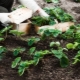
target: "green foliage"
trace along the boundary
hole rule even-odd
[[[73,0],[76,2],[80,2],[80,0]]]
[[[32,37],[27,40],[28,44],[28,46],[32,46],[33,44],[38,42],[39,40],[40,42],[40,38]]]
[[[0,31],[1,35],[2,34],[6,32],[12,28],[12,26],[8,26],[4,28]]]
[[[17,66],[19,63],[21,59],[21,57],[17,57],[12,63],[11,68],[13,68],[17,67]]]
[[[33,60],[28,61],[26,60],[27,61],[22,61],[19,66],[18,69],[19,69],[18,72],[20,76],[24,73],[25,70],[29,68],[30,65],[32,65],[36,66],[39,62],[45,55],[50,54],[48,50],[43,50],[45,51],[39,50],[41,51],[35,51],[35,47],[31,47],[33,48],[30,48],[30,54],[33,55]]]
[[[54,29],[45,29],[47,30],[43,30],[39,33],[42,33],[42,37],[58,37],[62,32],[60,30]]]
[[[25,48],[17,47],[19,48],[17,48],[13,50],[13,54],[14,56],[18,56],[19,53],[23,53],[25,50]]]
[[[75,61],[71,64],[78,64],[76,63],[80,62],[80,49],[77,53],[77,55],[73,58],[74,60]]]
[[[31,49],[30,47],[29,54],[32,55],[36,49],[36,47],[32,47]]]
[[[0,59],[1,61],[4,56],[4,54],[7,50],[5,47],[1,46],[0,47]]]
[[[53,39],[53,37],[56,41],[56,37],[58,39],[59,36],[62,39],[68,40],[68,39],[70,40],[71,38],[72,42],[73,43],[70,43],[66,44],[66,45],[67,49],[65,48],[62,48],[60,42],[58,41],[54,42],[54,41],[52,42],[50,42],[49,46],[48,44],[49,48],[52,48],[49,50],[42,50],[38,51],[37,52],[36,47],[31,47],[29,50],[29,54],[32,58],[32,60],[21,60],[21,57],[19,57],[15,58],[13,62],[12,63],[11,67],[14,68],[18,67],[16,68],[18,68],[18,73],[21,77],[25,71],[26,70],[32,65],[36,66],[42,58],[46,55],[51,54],[53,55],[60,60],[60,63],[61,67],[67,67],[69,64],[69,60],[67,56],[64,52],[65,49],[67,51],[68,48],[68,50],[70,49],[74,49],[78,51],[77,55],[74,57],[74,61],[73,64],[75,64],[79,62],[80,62],[80,25],[73,25],[75,26],[71,26],[70,29],[69,28],[66,32],[62,33],[61,31],[54,29],[55,30],[49,29],[42,30],[38,31],[42,34],[41,38],[32,37],[27,39],[28,46],[31,46],[36,43],[40,41],[42,37],[43,38],[48,38],[46,37]],[[59,22],[65,22],[74,21],[73,17],[69,14],[65,12],[65,11],[58,7],[54,7],[56,8],[47,8],[43,9],[51,16],[47,19],[45,19],[39,16],[33,17],[32,19],[32,23],[36,24],[40,26],[45,25],[52,25],[56,24],[56,23],[55,19],[56,20]],[[24,34],[23,32],[19,32],[16,30],[10,30],[11,28],[11,26],[7,27],[3,28],[5,29],[0,30],[0,41],[4,41],[3,34],[4,33],[8,31],[9,29],[10,31],[11,32],[8,32],[14,35],[17,35],[19,37]],[[19,48],[15,48],[13,51],[13,55],[16,56],[17,56],[25,51],[25,48],[17,47]],[[7,51],[5,47],[1,46],[0,47],[0,61],[4,55],[5,52]],[[46,0],[47,2],[51,2],[58,3],[59,0]],[[57,49],[55,48],[56,46],[57,48]]]
[[[74,42],[74,45],[73,43],[69,43],[66,45],[67,49],[77,49],[77,48],[79,44],[78,42]]]
[[[67,56],[66,55],[62,55],[64,56],[60,59],[60,63],[61,67],[64,67],[62,68],[68,67],[69,63],[69,60]]]
[[[60,47],[60,42],[50,42],[50,47],[56,47],[54,46]]]
[[[53,1],[51,0],[45,0],[47,3],[51,3]]]
[[[33,17],[32,19],[32,23],[39,25],[37,26],[48,25],[52,25],[56,24],[55,19],[59,21],[60,22],[66,22],[71,21],[75,21],[72,16],[68,13],[67,13],[59,7],[54,7],[56,8],[47,8],[43,9],[51,16],[47,19],[45,19],[41,17],[37,16]],[[53,2],[57,2],[59,0],[52,0]],[[49,1],[51,0],[47,0]]]
[[[24,71],[30,67],[30,66],[34,64],[34,60],[29,60],[31,61],[25,60],[27,61],[21,61],[18,67],[18,73],[21,77],[23,75]]]
[[[68,29],[67,31],[60,35],[60,38],[68,40],[74,40],[75,38],[75,28],[71,28],[73,29]]]
[[[67,13],[59,7],[54,7],[56,8],[45,8],[45,10],[52,18],[54,15],[54,19],[56,19],[61,22],[63,22],[74,21],[73,17],[68,13]]]
[[[76,29],[74,37],[76,41],[80,42],[80,25],[76,25]]]
[[[56,57],[60,60],[60,63],[61,67],[67,67],[69,65],[69,61],[68,57],[64,54],[63,49],[58,49],[60,50],[51,50],[51,51],[54,55]]]
[[[38,25],[38,26],[49,25],[53,25],[57,23],[55,22],[53,17],[49,17],[48,19],[43,18],[39,16],[36,16],[32,18],[32,23]]]
[[[50,2],[57,3],[59,2],[59,0],[44,0],[48,3],[52,3]]]
[[[33,59],[35,63],[33,64],[36,65],[39,63],[40,59],[42,59],[45,55],[50,54],[48,50],[43,50],[45,51],[39,50],[41,51],[36,51],[34,54]]]
[[[12,27],[13,26],[8,26],[0,30],[0,38],[1,36],[0,40],[3,41],[5,39],[1,39],[4,37],[4,33],[6,33],[7,36],[8,29],[9,31]]]
[[[52,0],[53,3],[58,3],[60,1],[58,0]]]
[[[20,36],[24,34],[24,32],[20,32],[17,30],[10,30],[10,32],[8,32],[19,37],[22,37]]]
[[[60,35],[60,38],[68,40],[72,40],[78,42],[80,42],[80,25],[78,23],[77,25],[71,26],[70,29],[67,30],[67,31]]]
[[[23,61],[22,62],[21,57],[17,57],[12,63],[11,67],[14,68],[18,67],[18,73],[21,77],[22,76],[25,70],[29,68],[29,66],[34,64],[34,60],[27,61],[29,60]]]
[[[5,39],[4,38],[0,38],[0,42],[4,41]]]

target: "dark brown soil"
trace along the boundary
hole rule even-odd
[[[0,80],[80,80],[80,66],[79,64],[74,66],[71,65],[71,64],[66,68],[61,68],[59,63],[58,59],[51,55],[48,55],[43,58],[39,63],[37,66],[32,66],[26,71],[25,71],[24,75],[20,77],[17,72],[17,69],[12,69],[11,67],[11,63],[14,59],[15,57],[14,58],[11,51],[14,47],[15,48],[19,46],[24,47],[26,48],[26,52],[25,50],[24,54],[21,54],[23,60],[28,59],[30,59],[30,57],[27,53],[27,52],[30,47],[28,47],[26,42],[19,39],[14,36],[10,35],[11,36],[8,36],[6,40],[4,41],[6,42],[0,43],[0,45],[3,45],[10,51],[6,53],[2,61],[0,61]],[[74,0],[60,0],[60,3],[59,4],[55,4],[58,5],[64,9],[66,11],[72,15],[73,15],[73,17],[78,21],[76,22],[80,23],[80,3],[76,3],[72,1]],[[49,42],[52,40],[44,40],[46,41],[38,42],[40,43],[33,45],[37,47],[37,50],[41,50],[42,48],[42,50],[49,49]],[[50,4],[45,3],[44,0],[36,0],[39,4],[40,6],[45,7],[54,7],[56,5],[54,4],[50,3]],[[70,60],[70,64],[72,60],[72,59],[75,55],[76,52],[74,51],[69,51],[67,54]],[[65,45],[67,41],[63,42],[65,41],[60,40],[63,47]],[[29,36],[25,37],[28,38],[28,37]]]

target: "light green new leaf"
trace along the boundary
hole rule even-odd
[[[33,48],[30,48],[29,52],[31,56],[33,54],[36,49],[36,47],[31,47]]]
[[[4,38],[0,38],[0,42],[5,40],[4,39]]]
[[[53,3],[58,3],[60,1],[58,0],[52,0]]]
[[[72,43],[68,43],[66,46],[67,49],[73,49],[74,44]]]
[[[17,57],[12,63],[11,68],[15,68],[17,66],[21,59],[21,57]]]

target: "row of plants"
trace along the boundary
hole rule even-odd
[[[26,48],[24,48],[18,47],[12,50],[13,54],[13,56],[15,56],[14,62],[13,60],[11,66],[13,68],[17,68],[18,70],[18,72],[20,76],[24,74],[25,70],[27,70],[31,65],[35,66],[38,65],[39,61],[43,58],[44,58],[45,55],[52,55],[57,58],[60,62],[61,67],[68,67],[70,63],[70,61],[66,53],[65,52],[69,53],[67,52],[70,50],[76,50],[76,55],[74,56],[72,64],[74,65],[78,63],[79,61],[80,63],[80,26],[79,24],[77,25],[71,26],[70,29],[63,33],[61,31],[57,30],[47,29],[44,31],[45,30],[40,30],[39,33],[43,32],[43,35],[38,37],[32,37],[25,40],[25,38],[24,40],[22,36],[20,36],[24,33],[19,32],[16,30],[10,30],[11,28],[11,26],[6,27],[0,31],[0,42],[4,42],[8,35],[7,33],[9,33],[15,35],[15,36],[21,38],[19,39],[27,41],[26,42],[26,46],[27,44],[30,48],[26,54],[28,54],[33,58],[30,60],[23,60],[22,57],[19,57],[19,54],[25,53],[23,52],[26,51]],[[50,16],[50,18],[46,20],[38,16],[36,16],[31,19],[32,21],[32,23],[42,26],[40,25],[51,25],[56,24],[55,19],[59,22],[75,21],[71,15],[65,12],[65,11],[58,7],[54,7],[56,8],[46,8],[45,10]],[[41,41],[46,41],[46,39],[52,39],[52,41],[46,46],[49,46],[49,50],[37,50],[36,46],[34,48],[34,44],[38,45],[37,44]],[[6,47],[5,49],[5,46],[0,46],[0,61],[8,51]],[[67,41],[69,40],[68,44],[67,42],[65,46],[66,47],[62,47],[62,45],[59,40],[60,39],[64,40],[62,41]],[[57,41],[54,40],[57,39]]]
[[[80,36],[79,37],[80,33],[80,30],[79,32],[80,26],[80,25],[76,25],[78,26],[72,26],[69,30],[64,33],[63,33],[58,30],[52,30],[54,31],[50,30],[46,30],[44,31],[44,35],[38,38],[34,37],[32,37],[26,40],[26,41],[29,47],[30,46],[31,48],[29,49],[29,53],[27,53],[33,57],[33,59],[31,60],[27,60],[23,61],[20,56],[19,58],[18,55],[23,53],[26,49],[24,48],[20,48],[20,47],[13,49],[13,54],[16,58],[17,57],[12,63],[12,66],[10,67],[14,68],[18,67],[18,72],[20,76],[24,73],[24,71],[30,67],[32,65],[36,66],[39,62],[45,55],[49,55],[50,54],[54,56],[60,60],[60,63],[61,67],[67,67],[69,65],[69,61],[68,57],[65,53],[65,51],[73,50],[77,50],[77,53],[75,57],[73,58],[74,60],[72,64],[76,64],[76,63],[80,62],[80,57],[79,59],[80,55],[80,40],[79,42]],[[53,41],[49,43],[50,50],[42,50],[38,51],[37,52],[36,47],[31,47],[35,44],[36,44],[40,41],[44,40],[48,37],[49,38],[53,38]],[[59,43],[61,42],[57,41],[55,43],[54,38],[58,38],[58,37],[65,40],[72,40],[72,42],[66,44],[64,48],[60,46],[62,45]],[[5,47],[1,46],[0,47],[0,58],[1,60],[7,51],[7,49]]]
[[[58,7],[50,8],[44,8],[44,10],[51,16],[47,19],[45,19],[39,16],[36,16],[31,19],[33,21],[31,22],[39,26],[46,25],[52,25],[56,24],[56,21],[61,22],[65,22],[74,21],[75,22],[74,18],[68,13],[67,14],[64,10],[57,6]]]

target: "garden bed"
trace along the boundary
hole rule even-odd
[[[17,70],[18,70],[17,68],[13,69],[12,70],[11,65],[12,61],[16,58],[13,55],[13,54],[12,50],[17,47],[19,47],[26,48],[26,52],[25,50],[22,54],[17,55],[20,57],[21,56],[23,60],[31,60],[32,58],[28,53],[29,49],[32,47],[36,47],[37,50],[49,50],[50,48],[49,43],[50,45],[50,42],[54,40],[55,41],[60,41],[62,47],[65,47],[66,44],[72,41],[70,40],[64,40],[60,38],[56,38],[55,40],[53,39],[47,39],[43,41],[39,41],[39,42],[35,44],[30,47],[31,46],[28,46],[27,42],[13,35],[11,35],[9,34],[6,39],[5,41],[0,43],[1,46],[5,46],[8,50],[8,51],[4,56],[2,60],[0,62],[0,80],[80,80],[80,65],[78,65],[80,64],[72,65],[74,55],[75,56],[77,51],[76,50],[72,50],[66,51],[65,52],[69,59],[70,64],[66,68],[62,68],[60,65],[60,61],[55,57],[53,56],[55,55],[49,54],[47,55],[39,61],[38,65],[36,66],[31,65],[24,73],[22,76],[19,76]],[[37,0],[37,1],[42,8],[45,7],[51,7],[58,6],[65,10],[66,12],[71,14],[77,21],[76,24],[80,23],[80,3],[76,3],[72,0],[60,0],[60,3],[56,4],[50,3],[46,4],[44,0]],[[40,37],[35,34],[31,34],[31,35],[25,37],[25,39],[27,39],[33,36],[36,37]]]

